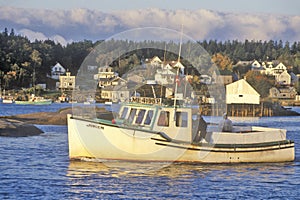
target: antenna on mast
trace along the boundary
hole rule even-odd
[[[177,102],[176,96],[178,88],[179,78],[179,65],[177,68],[175,83],[176,81],[175,85],[174,98],[174,109],[176,109],[176,100]],[[177,64],[181,63],[180,62],[181,51],[182,41],[183,29],[183,25],[182,23],[181,28],[180,40],[179,49],[178,60]],[[174,115],[174,119],[175,121],[175,117]]]
[[[163,62],[163,65],[167,64],[166,63],[166,48],[167,44],[165,43],[164,56],[163,60],[164,58]]]
[[[179,48],[178,61],[179,62],[180,62],[181,50],[182,41],[183,33],[183,23],[181,26],[180,42]]]

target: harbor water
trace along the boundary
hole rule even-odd
[[[69,161],[68,154],[67,127],[52,125],[36,125],[45,132],[38,136],[14,138],[10,137],[0,137],[0,199],[299,199],[300,193],[300,116],[287,116],[285,117],[268,117],[256,119],[239,119],[233,122],[239,124],[273,127],[287,129],[287,137],[295,141],[296,157],[295,162],[279,163],[227,164],[199,164],[177,163],[168,164],[160,163],[143,163],[113,162],[109,165],[93,161]],[[25,106],[9,104],[10,105],[0,104],[0,115],[13,115],[31,112],[56,111],[61,108],[69,106],[68,104],[54,104],[46,106]],[[162,167],[151,170],[154,165],[161,165]],[[300,112],[300,107],[292,107],[295,111]]]

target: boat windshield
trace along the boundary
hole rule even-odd
[[[136,108],[132,108],[130,111],[129,117],[128,120],[130,124],[132,123],[136,114],[137,110]]]
[[[141,124],[143,120],[146,110],[144,109],[140,109],[142,110],[139,110],[135,123],[137,124]]]
[[[119,119],[124,120],[124,123],[128,124],[137,125],[144,125],[148,126],[152,124],[154,114],[154,110],[136,107],[126,107],[124,106],[120,112]]]
[[[150,124],[152,120],[153,114],[153,110],[148,110],[147,113],[146,118],[144,122],[145,125],[150,125]]]
[[[120,119],[125,119],[127,115],[129,109],[127,108],[129,107],[123,107],[123,109],[120,116]]]

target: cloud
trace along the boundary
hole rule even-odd
[[[7,7],[0,7],[0,28],[14,28],[18,31],[29,36],[37,39],[42,38],[55,38],[62,42],[87,39],[94,40],[105,39],[117,33],[134,28],[151,27],[159,27],[173,29],[180,31],[181,24],[183,24],[184,33],[196,40],[210,39],[225,40],[269,40],[300,41],[300,16],[268,14],[260,14],[219,12],[215,11],[202,9],[196,10],[167,10],[155,8],[131,10],[119,10],[105,13],[97,10],[79,8],[68,10],[31,9]]]

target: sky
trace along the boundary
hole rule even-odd
[[[93,9],[97,9],[105,11],[132,9],[158,8],[175,10],[180,9],[186,9],[190,10],[197,9],[209,9],[218,11],[235,12],[247,12],[270,13],[300,15],[300,2],[297,0],[227,0],[117,0],[119,1],[113,0],[57,0],[42,1],[40,0],[1,0],[1,6],[9,6],[27,8],[37,8],[60,9],[85,8]]]
[[[5,26],[9,30],[13,28],[17,34],[25,35],[31,40],[37,39],[41,40],[48,39],[52,39],[65,45],[69,42],[87,39],[95,41],[108,38],[115,34],[135,28],[150,27],[159,27],[179,30],[182,24],[184,28],[184,32],[195,40],[213,39],[220,40],[280,40],[293,42],[300,41],[300,0],[294,0],[185,0],[98,0],[51,0],[47,1],[35,0],[0,0],[0,30],[4,30]]]

